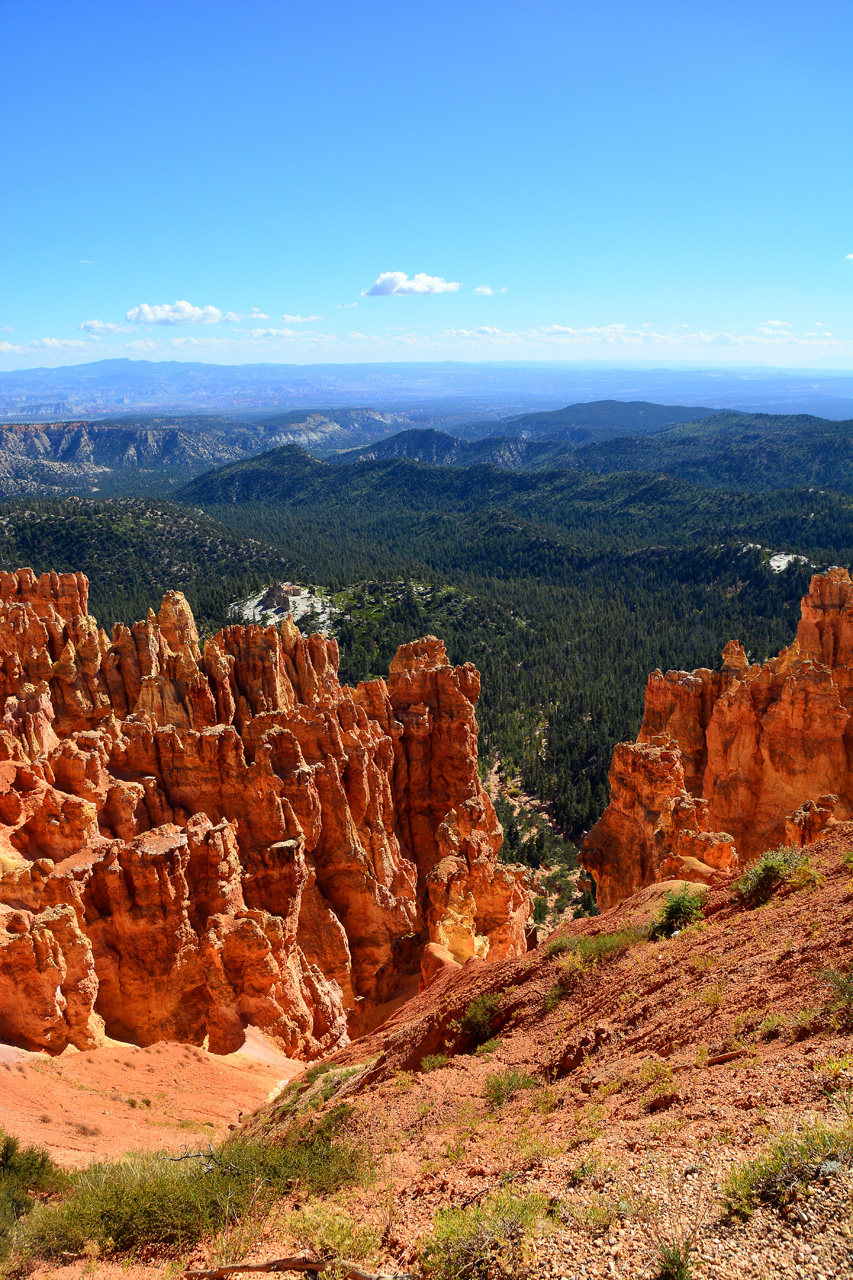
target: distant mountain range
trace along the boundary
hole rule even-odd
[[[561,411],[527,416],[498,426],[524,425],[536,438],[497,434],[472,442],[433,430],[408,430],[369,445],[327,459],[339,466],[404,458],[436,467],[469,467],[484,464],[512,471],[579,470],[594,473],[632,472],[665,474],[703,487],[762,492],[814,484],[845,493],[853,493],[853,420],[838,422],[808,416],[721,414],[700,410],[684,412],[706,415],[699,421],[676,422],[664,427],[657,424],[663,406],[634,405],[646,434],[630,433],[630,414],[624,413],[622,426],[610,409],[612,402],[602,402],[600,418],[593,412],[600,406],[580,406],[588,412],[586,425],[574,424],[573,406]],[[546,438],[548,429],[555,431],[555,439]]]
[[[660,473],[704,487],[757,492],[812,484],[853,493],[853,419],[839,422],[806,415],[766,415],[716,411],[712,409],[607,400],[500,420],[462,423],[459,434],[412,426],[412,415],[357,408],[294,411],[247,421],[223,415],[141,416],[101,421],[0,425],[0,498],[23,496],[174,494],[180,485],[208,472],[242,484],[249,475],[263,476],[266,485],[279,456],[292,470],[296,445],[333,466],[319,469],[331,484],[331,470],[404,461],[440,468],[492,468],[515,472],[574,471]]]
[[[23,495],[62,496],[72,493],[126,494],[137,493],[163,494],[203,471],[284,444],[297,444],[318,449],[357,445],[398,429],[411,421],[406,415],[381,413],[368,408],[278,414],[253,423],[218,416],[182,417],[140,417],[116,420],[0,425],[0,497]]]
[[[109,359],[70,366],[0,372],[0,421],[54,421],[61,418],[94,419],[137,413],[231,412],[245,416],[267,411],[373,405],[386,412],[422,410],[434,420],[419,425],[454,427],[434,421],[437,416],[511,418],[564,405],[604,400],[711,405],[717,409],[816,414],[844,419],[853,413],[853,374],[819,370],[626,368],[560,363],[456,362],[292,365],[284,364],[215,365],[198,362]]]

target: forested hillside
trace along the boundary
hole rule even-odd
[[[574,465],[596,472],[628,471],[663,472],[702,486],[760,492],[791,486],[818,485],[853,493],[853,420],[835,422],[806,415],[727,414],[696,423],[672,426],[645,437],[628,437],[604,443],[589,443],[575,452]]]
[[[834,493],[787,490],[768,495],[720,494],[666,477],[637,475],[595,476],[573,470],[535,475],[487,468],[434,468],[402,459],[337,467],[317,462],[297,449],[281,449],[201,478],[186,488],[184,496],[239,531],[251,531],[310,567],[312,578],[346,595],[346,616],[336,624],[344,673],[350,680],[384,672],[396,644],[428,630],[446,637],[453,660],[475,660],[484,675],[480,717],[486,751],[496,751],[527,788],[550,802],[565,831],[578,836],[595,819],[605,801],[607,771],[614,744],[637,733],[646,676],[655,667],[717,666],[723,643],[738,636],[758,659],[789,643],[813,566],[853,561],[852,500]],[[770,562],[773,551],[804,556],[776,573]]]
[[[532,440],[559,439],[577,444],[589,441],[603,441],[626,435],[644,435],[649,432],[655,432],[672,423],[696,422],[719,413],[711,408],[656,404],[644,401],[601,400],[585,403],[573,404],[557,410],[527,414],[505,418],[495,424],[492,435],[518,435]]]
[[[576,436],[554,439],[492,436],[481,440],[463,440],[435,430],[407,430],[361,449],[339,454],[334,460],[338,464],[406,458],[434,465],[460,467],[489,463],[502,469],[532,471],[571,469],[604,474],[623,471],[665,474],[700,486],[752,492],[769,492],[784,487],[818,485],[853,493],[853,421],[837,422],[806,416],[757,415],[726,413],[698,422],[651,428],[646,435],[621,434],[586,442]]]
[[[202,632],[212,632],[228,622],[228,603],[255,590],[268,581],[304,571],[279,552],[217,523],[196,510],[140,497],[100,501],[74,498],[62,500],[19,501],[0,507],[0,568],[8,570],[29,565],[36,572],[81,570],[91,579],[90,610],[108,631],[115,621],[131,622],[145,617],[149,607],[158,608],[164,593],[171,588],[187,594]]]

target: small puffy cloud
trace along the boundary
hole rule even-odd
[[[271,318],[268,315],[262,312],[257,308],[252,308],[250,313],[235,313],[231,311],[226,312],[222,319],[222,324],[228,324],[241,322],[245,320],[256,321],[267,320]]]
[[[853,253],[851,253],[846,255],[846,260],[853,260]]]
[[[218,324],[222,318],[221,310],[213,306],[197,307],[185,300],[177,300],[171,304],[158,304],[151,306],[145,302],[127,311],[126,316],[127,320],[137,324],[174,325],[193,324]]]
[[[457,292],[461,286],[459,282],[448,281],[440,277],[430,276],[424,273],[418,273],[410,279],[406,273],[400,271],[382,272],[372,286],[362,291],[362,296],[417,295]]]
[[[2,331],[6,333],[12,333],[16,330],[11,326],[4,326]]]
[[[492,296],[494,292],[492,288],[486,285],[476,286],[473,292],[478,296]]]
[[[325,317],[318,315],[303,316],[299,315],[284,314],[281,318],[286,322],[295,323],[305,323],[317,321],[322,319]]]
[[[110,322],[106,322],[99,319],[93,319],[82,322],[79,326],[80,330],[86,332],[95,337],[105,334],[111,334],[129,332],[128,327]]]
[[[81,265],[91,265],[93,264],[93,260],[84,259],[80,259],[82,260],[79,260]]]

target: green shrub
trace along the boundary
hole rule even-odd
[[[806,858],[801,849],[790,846],[781,846],[776,849],[768,851],[749,866],[735,883],[735,889],[743,900],[751,907],[761,906],[768,901],[779,885],[790,879]]]
[[[0,1129],[0,1259],[8,1251],[17,1222],[37,1204],[33,1196],[56,1192],[67,1181],[67,1176],[57,1167],[45,1149],[32,1146],[22,1148],[19,1140]]]
[[[853,1127],[848,1123],[838,1127],[820,1122],[783,1133],[764,1154],[755,1159],[731,1169],[724,1179],[722,1188],[723,1202],[729,1215],[744,1219],[750,1216],[758,1203],[784,1205],[797,1198],[797,1188],[807,1184],[819,1175],[821,1164],[831,1160],[849,1166],[853,1165]]]
[[[482,994],[474,998],[469,1004],[461,1021],[461,1030],[480,1045],[491,1037],[493,1020],[501,1002],[502,992],[491,992]]]
[[[494,1109],[498,1109],[516,1093],[523,1089],[533,1089],[537,1087],[538,1082],[528,1074],[518,1069],[512,1068],[507,1069],[488,1075],[484,1083],[484,1092],[489,1105]]]
[[[537,1194],[517,1195],[508,1188],[494,1193],[480,1203],[464,1209],[454,1208],[439,1211],[435,1219],[433,1234],[424,1247],[422,1258],[424,1276],[429,1280],[488,1280],[499,1277],[515,1277],[523,1275],[529,1237],[533,1232],[541,1233],[547,1217],[548,1203],[544,1196]]]
[[[500,1038],[492,1038],[479,1045],[475,1051],[476,1056],[481,1057],[486,1057],[500,1048]]]
[[[445,1067],[450,1060],[447,1054],[435,1054],[433,1055],[427,1055],[422,1058],[420,1064],[420,1072],[427,1073],[431,1071]]]
[[[649,927],[629,926],[611,933],[592,935],[566,936],[551,940],[545,947],[545,955],[550,958],[571,953],[586,963],[594,963],[622,954],[635,945],[648,941],[650,934]]]
[[[566,936],[550,940],[545,946],[545,954],[548,959],[565,953],[572,949],[572,944],[573,940]]]
[[[691,1237],[683,1241],[663,1243],[658,1246],[658,1280],[691,1280],[694,1274],[692,1267],[692,1259],[694,1251],[694,1243]]]
[[[363,1178],[367,1170],[366,1150],[336,1138],[349,1109],[337,1108],[319,1124],[292,1126],[280,1144],[239,1137],[228,1140],[210,1157],[176,1160],[161,1153],[137,1153],[123,1159],[95,1164],[70,1176],[68,1193],[58,1200],[36,1206],[19,1227],[15,1244],[21,1260],[81,1252],[86,1244],[96,1244],[103,1255],[154,1243],[187,1246],[224,1230],[251,1212],[257,1212],[296,1184],[307,1193],[329,1193]]]
[[[546,994],[543,1003],[543,1012],[549,1014],[554,1011],[564,997],[564,992],[559,984],[555,984]]]
[[[667,893],[661,910],[651,926],[650,937],[654,939],[668,937],[701,919],[703,908],[707,898],[707,890],[701,889],[694,894],[686,883],[678,890]]]

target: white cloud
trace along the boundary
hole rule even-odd
[[[91,265],[93,264],[93,260],[84,259],[80,259],[82,260],[79,260],[81,265]]]
[[[317,321],[323,319],[324,317],[320,315],[314,315],[306,316],[285,314],[281,317],[285,322],[296,323],[305,323]]]
[[[106,322],[99,319],[93,319],[82,322],[79,327],[81,331],[87,332],[91,335],[96,337],[102,334],[124,333],[130,331],[127,326],[123,326],[112,322]]]
[[[509,289],[505,286],[501,288],[499,292],[503,294],[507,293]]]
[[[222,324],[228,324],[241,322],[245,320],[257,321],[271,319],[268,315],[262,312],[257,308],[252,308],[250,313],[235,313],[231,311],[226,312],[222,319]]]
[[[461,286],[459,282],[447,281],[443,278],[430,276],[424,273],[419,273],[410,278],[402,271],[382,272],[371,287],[362,291],[363,296],[414,295],[435,294],[449,292],[457,292]]]
[[[492,296],[494,292],[492,288],[486,285],[476,286],[473,292],[478,296]]]
[[[786,322],[775,320],[769,320],[762,322],[765,325],[780,328],[790,328],[791,326],[790,322]]]
[[[12,333],[16,330],[11,326],[4,326],[3,330],[2,331],[6,333]]]
[[[152,306],[145,303],[130,309],[126,314],[127,320],[137,324],[174,325],[191,324],[218,324],[222,318],[221,310],[213,306],[197,307],[185,300],[177,300],[172,304],[156,304]]]
[[[85,348],[88,344],[83,340],[46,337],[41,339],[36,340],[29,345],[35,348],[58,349],[68,349]]]
[[[82,339],[70,339],[46,337],[24,344],[17,345],[4,341],[0,341],[0,354],[24,354],[31,351],[50,350],[92,350],[90,343]]]
[[[846,255],[846,260],[853,260],[853,253],[851,253]]]

